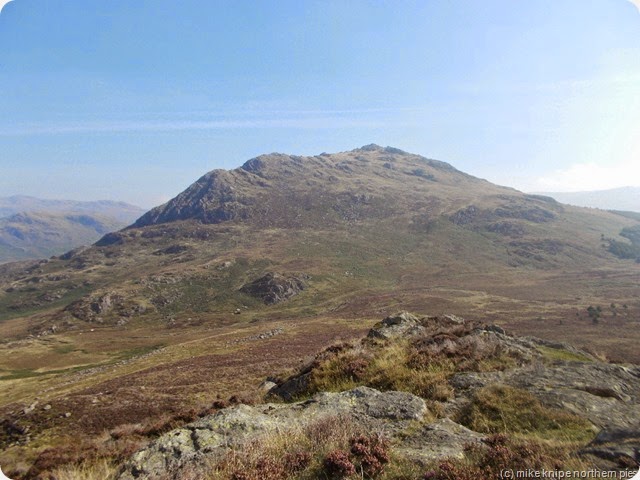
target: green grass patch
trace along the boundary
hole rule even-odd
[[[536,397],[527,391],[503,385],[495,385],[480,389],[475,392],[471,402],[462,412],[457,421],[473,430],[484,433],[499,433],[518,434],[562,441],[587,442],[593,438],[595,433],[590,422],[573,414],[544,406]]]
[[[76,372],[100,366],[112,365],[120,361],[132,359],[159,349],[165,347],[165,344],[154,344],[156,345],[138,347],[118,353],[114,358],[108,361],[99,363],[95,363],[67,368],[51,370],[40,372],[29,369],[22,369],[12,370],[7,373],[0,373],[0,381],[11,380],[35,377]],[[76,351],[74,347],[69,344],[58,348],[67,349],[65,348],[72,347],[72,349],[63,353],[68,353],[72,351]]]
[[[40,376],[42,374],[29,369],[19,369],[10,371],[10,373],[6,374],[3,373],[0,377],[0,381],[7,380],[12,380],[28,378]]]
[[[127,360],[133,358],[150,353],[156,350],[166,347],[166,343],[161,343],[153,345],[136,347],[135,348],[124,351],[118,353],[116,360]]]
[[[55,353],[60,354],[67,354],[76,351],[75,345],[71,344],[64,344],[66,345],[62,345],[55,347],[53,349]]]
[[[543,346],[538,346],[537,348],[543,355],[546,360],[553,361],[570,361],[591,362],[594,360],[584,355],[566,350]]]

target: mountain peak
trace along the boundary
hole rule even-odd
[[[402,150],[391,146],[383,147],[377,144],[371,143],[372,144],[365,145],[352,151],[354,152],[377,152],[395,154],[408,154],[408,152]]]
[[[282,153],[274,152],[269,154],[263,154],[253,158],[245,162],[240,168],[242,170],[253,173],[262,170],[266,167],[268,162],[288,160],[292,156]]]

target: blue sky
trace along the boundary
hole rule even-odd
[[[0,195],[27,194],[51,198],[116,199],[150,207],[174,196],[205,172],[215,168],[234,168],[255,155],[276,151],[303,155],[348,150],[370,143],[389,145],[449,162],[460,169],[495,182],[530,191],[577,190],[640,184],[640,12],[630,0],[440,1],[296,1],[15,0],[6,4],[0,14]]]

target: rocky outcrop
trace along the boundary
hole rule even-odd
[[[472,322],[468,322],[461,318],[451,314],[447,314],[439,316],[434,316],[418,317],[406,311],[402,311],[387,317],[373,327],[368,334],[369,338],[391,339],[403,337],[410,337],[432,335],[446,331],[461,329],[471,329],[477,325]]]
[[[299,293],[306,288],[307,284],[306,282],[310,277],[304,274],[292,275],[287,276],[276,273],[270,272],[253,281],[242,286],[240,291],[253,297],[261,299],[267,305],[279,303],[285,301]]]
[[[520,371],[506,372],[505,381],[510,385],[527,390],[539,397],[545,404],[564,409],[586,418],[599,428],[606,429],[629,429],[638,425],[640,417],[640,367],[631,367],[592,361],[559,361],[553,364],[540,368],[523,369]]]
[[[607,459],[614,462],[621,458],[626,458],[633,459],[636,463],[640,463],[640,423],[636,417],[636,425],[631,428],[609,428],[601,431],[597,436],[581,453]]]
[[[425,467],[443,459],[462,459],[471,444],[483,449],[488,435],[469,429],[465,414],[476,401],[479,393],[488,389],[505,388],[534,399],[551,412],[565,412],[582,425],[587,436],[593,431],[593,440],[576,452],[607,468],[640,464],[640,367],[604,363],[588,353],[563,343],[510,335],[498,326],[468,322],[454,315],[428,316],[420,317],[404,311],[386,318],[374,327],[360,345],[342,344],[330,347],[297,374],[278,384],[264,381],[259,390],[288,401],[310,395],[308,388],[315,372],[326,360],[345,353],[365,359],[373,354],[367,348],[385,348],[399,341],[404,345],[409,344],[415,353],[433,359],[447,359],[457,365],[445,380],[453,391],[451,397],[430,403],[439,418],[435,419],[424,399],[407,392],[378,390],[364,386],[338,393],[320,392],[305,400],[287,404],[271,403],[255,406],[237,405],[163,435],[146,448],[135,454],[125,466],[119,480],[148,479],[165,472],[174,472],[177,480],[184,465],[195,466],[221,459],[228,451],[260,437],[302,426],[326,417],[342,417],[368,432],[379,433],[388,439],[398,455]],[[478,368],[464,362],[485,360],[503,363],[496,369]]]
[[[152,255],[171,255],[180,254],[186,252],[190,248],[184,245],[175,244],[177,245],[172,245],[168,247],[154,251]]]
[[[406,311],[403,311],[387,317],[377,324],[369,331],[368,336],[372,338],[377,338],[388,339],[415,334],[424,331],[420,318]]]
[[[306,401],[289,404],[266,404],[253,407],[245,405],[240,405],[229,408],[161,436],[148,447],[136,453],[126,464],[118,480],[151,479],[169,471],[176,472],[178,479],[180,470],[185,465],[194,465],[220,457],[231,448],[236,447],[253,438],[273,432],[302,427],[306,424],[330,416],[337,416],[354,421],[365,431],[380,432],[391,438],[406,439],[400,441],[400,449],[403,441],[410,441],[412,446],[419,444],[422,431],[412,433],[409,427],[423,419],[428,410],[423,399],[405,392],[382,392],[366,387],[360,387],[349,391],[338,393],[321,393]],[[432,458],[448,455],[453,451],[454,447],[444,450],[435,449],[432,453]],[[451,425],[446,425],[439,431],[452,430]]]
[[[490,231],[511,235],[515,234],[520,235],[524,233],[523,226],[509,222],[505,222],[504,219],[521,220],[534,223],[545,223],[555,220],[557,217],[555,213],[536,204],[541,202],[539,200],[531,197],[525,197],[524,202],[520,204],[510,203],[506,203],[502,206],[492,210],[488,209],[482,209],[474,205],[470,205],[457,211],[453,214],[449,216],[449,220],[453,223],[459,226],[477,226],[484,223]],[[555,210],[562,210],[559,206]]]
[[[76,318],[88,322],[93,322],[102,323],[106,317],[112,316],[120,318],[123,317],[127,318],[144,313],[147,310],[145,306],[134,301],[127,299],[118,293],[111,292],[98,296],[85,297],[69,304],[64,310]]]

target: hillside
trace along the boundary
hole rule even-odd
[[[163,431],[174,421],[218,398],[249,395],[267,375],[299,367],[300,362],[337,339],[359,337],[379,318],[402,308],[434,314],[445,312],[485,321],[548,340],[565,341],[620,361],[640,361],[636,346],[640,336],[640,265],[631,258],[618,258],[609,247],[634,240],[639,222],[632,217],[560,204],[549,197],[530,195],[467,175],[446,163],[390,148],[369,145],[352,151],[306,157],[277,154],[262,155],[233,170],[215,170],[204,175],[176,198],[146,213],[126,229],[106,234],[91,247],[77,249],[53,259],[0,266],[0,377],[0,411],[5,415],[30,407],[37,398],[28,444],[8,440],[0,462],[27,471],[36,459],[45,465],[45,449],[80,437],[89,442],[125,423]]]

